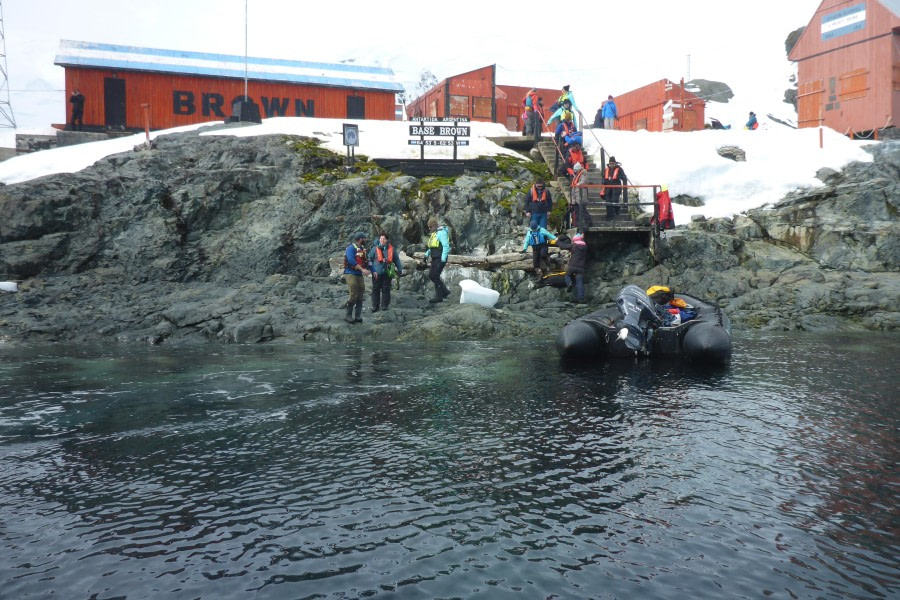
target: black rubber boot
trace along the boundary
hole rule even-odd
[[[361,323],[362,321],[361,315],[362,309],[362,302],[360,302],[355,304],[355,317],[353,321],[355,323]]]
[[[353,304],[352,306],[349,302],[346,305],[346,314],[344,320],[349,323],[353,323],[354,321],[352,312],[353,308]]]

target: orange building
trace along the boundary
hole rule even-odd
[[[671,131],[692,131],[704,129],[706,102],[695,94],[685,89],[683,81],[677,84],[665,79],[626,93],[614,98],[618,114],[617,129],[634,131],[643,130],[656,132]]]
[[[395,120],[396,93],[403,91],[390,69],[352,65],[320,63],[144,48],[62,40],[54,63],[65,68],[66,100],[76,88],[86,97],[83,119],[86,129],[143,129],[145,125],[145,105],[149,105],[150,128],[161,129],[212,121],[224,121],[233,115],[233,103],[244,98],[246,81],[248,99],[258,106],[261,118],[281,116]],[[67,106],[66,114],[71,115],[71,108]]]
[[[888,3],[877,0],[824,0],[790,52],[789,59],[798,63],[798,127],[827,126],[842,133],[871,131],[880,128],[898,125],[894,118],[900,118],[900,16],[897,2]]]
[[[446,78],[407,105],[407,117],[467,117],[473,121],[503,123],[509,131],[521,131],[525,128],[521,117],[524,109],[522,100],[531,87],[497,85],[496,80],[496,65],[491,65]],[[560,89],[537,88],[538,97],[543,99],[544,109],[549,118],[549,106],[555,102],[561,93]]]

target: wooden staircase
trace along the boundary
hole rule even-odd
[[[622,204],[619,213],[612,220],[607,220],[607,206],[602,197],[602,171],[599,165],[589,161],[588,171],[583,177],[587,186],[587,200],[585,207],[590,217],[589,226],[577,228],[594,241],[612,241],[637,237],[650,248],[651,252],[655,255],[655,247],[659,239],[658,229],[650,223],[650,217],[641,211],[638,205],[637,190],[629,190],[628,205]],[[558,154],[552,138],[543,137],[536,147],[552,174],[564,161]],[[569,179],[564,176],[556,176],[554,180],[547,182],[554,194],[561,195],[570,201],[571,189]]]

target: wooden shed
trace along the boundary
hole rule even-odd
[[[407,105],[407,117],[467,117],[473,121],[504,123],[509,131],[521,131],[525,128],[521,118],[523,110],[522,99],[531,87],[496,85],[496,65],[490,65],[478,69],[449,77],[440,82]],[[562,91],[543,88],[537,88],[538,96],[544,99],[545,112],[556,100]]]
[[[666,78],[626,93],[614,98],[619,116],[616,128],[622,130],[644,130],[656,132],[671,131],[692,131],[704,129],[706,102],[695,94],[685,89],[684,82],[674,83]]]
[[[896,119],[900,118],[900,15],[897,2],[882,2],[878,0],[824,0],[790,52],[789,59],[798,63],[798,127],[828,126],[842,133],[867,132],[880,128],[897,125]]]
[[[342,64],[333,64],[156,49],[62,40],[54,63],[65,68],[66,100],[76,88],[86,97],[83,120],[87,129],[143,129],[145,125],[145,105],[149,105],[150,128],[160,129],[211,121],[221,121],[231,117],[233,102],[243,99],[246,73],[248,99],[258,105],[262,118],[281,116],[395,120],[395,94],[403,90],[390,69]],[[66,114],[71,115],[71,106],[66,106]]]

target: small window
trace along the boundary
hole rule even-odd
[[[646,118],[641,118],[643,119],[638,119],[635,124],[635,130],[639,131],[640,130],[647,130],[648,123],[648,119]]]
[[[472,116],[478,118],[485,118],[489,119],[492,118],[492,99],[488,97],[473,97],[473,107]]]
[[[449,116],[469,117],[469,106],[468,104],[469,100],[468,96],[450,95],[450,112]]]
[[[840,83],[838,93],[841,101],[865,97],[868,91],[868,71],[864,69],[858,69],[845,73],[840,76]]]

